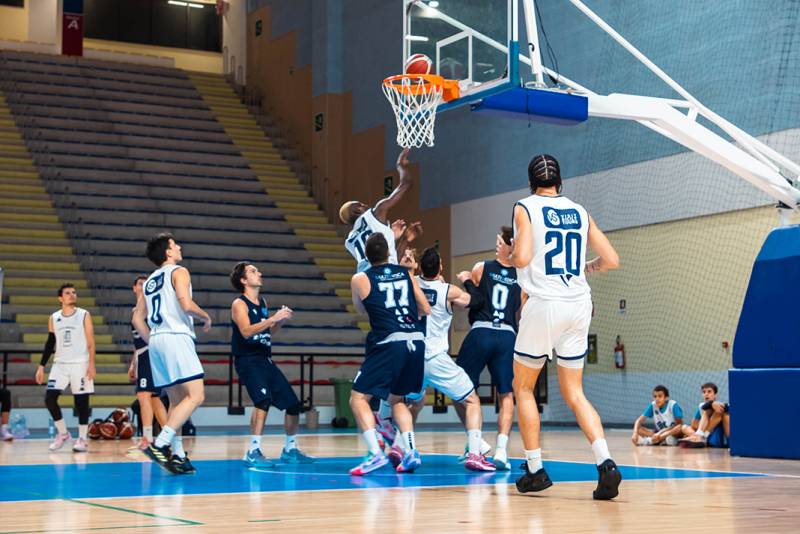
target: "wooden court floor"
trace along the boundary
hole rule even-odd
[[[487,476],[467,473],[454,460],[465,444],[462,431],[420,432],[417,439],[424,461],[415,478],[386,471],[363,479],[346,475],[346,467],[354,465],[364,450],[356,434],[319,434],[302,436],[301,448],[320,459],[313,466],[270,473],[248,470],[240,461],[247,436],[208,436],[187,440],[187,448],[198,469],[197,475],[176,477],[164,473],[137,454],[125,455],[130,442],[92,442],[89,454],[48,453],[44,439],[0,443],[0,532],[308,532],[453,533],[514,532],[641,532],[665,529],[674,532],[800,532],[800,462],[732,457],[724,450],[686,450],[670,447],[634,447],[628,440],[629,431],[609,431],[610,448],[625,476],[620,497],[610,503],[591,500],[593,468],[590,450],[582,435],[573,430],[546,430],[543,449],[546,467],[557,484],[538,495],[519,495],[514,487],[519,460],[511,473]],[[280,436],[265,436],[262,446],[268,456],[277,456],[283,440]],[[514,434],[509,449],[513,456],[522,456],[521,440]]]

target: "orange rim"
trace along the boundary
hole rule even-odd
[[[443,78],[442,76],[430,74],[401,74],[388,77],[383,82],[384,85],[392,90],[405,95],[416,95],[422,93],[429,93],[441,89],[444,102],[450,101],[459,97],[459,90],[458,81]],[[403,81],[407,79],[416,82],[412,84],[404,84]]]

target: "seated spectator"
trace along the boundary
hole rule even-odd
[[[682,410],[677,402],[669,399],[669,391],[664,385],[657,385],[653,391],[653,400],[635,422],[631,440],[636,445],[677,445],[678,436],[682,436],[682,426],[683,414]],[[643,425],[649,418],[653,419],[654,425],[653,429],[648,428]]]
[[[679,440],[679,445],[684,448],[700,448],[705,447],[728,448],[728,440],[730,432],[729,404],[717,401],[718,388],[716,384],[708,382],[701,386],[703,401],[699,405],[694,415],[691,425],[683,425],[682,429],[683,439]]]

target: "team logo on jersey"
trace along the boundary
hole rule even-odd
[[[509,272],[507,269],[502,269],[501,271],[501,275],[504,276],[508,276]]]
[[[160,273],[159,275],[155,277],[148,280],[144,288],[145,292],[148,296],[157,292],[163,287],[164,281],[164,273]]]
[[[556,228],[564,230],[575,229],[579,229],[583,226],[580,214],[575,208],[561,209],[543,207],[544,225],[549,228]]]
[[[384,268],[383,273],[387,275],[391,274],[391,269],[389,267],[385,267],[387,268]]]

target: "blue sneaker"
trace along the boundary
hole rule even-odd
[[[285,449],[282,450],[280,457],[280,461],[284,463],[291,464],[307,464],[315,462],[315,458],[308,456],[301,452],[297,447],[288,451]]]
[[[255,449],[246,453],[243,460],[249,467],[270,468],[276,467],[275,464],[263,456],[263,455],[260,449]]]
[[[408,473],[412,472],[421,466],[421,459],[418,450],[414,449],[406,451],[406,452],[400,464],[396,468],[397,473]]]
[[[362,476],[372,472],[388,464],[390,460],[382,453],[377,454],[368,454],[360,464],[349,471],[350,474],[356,476]]]

